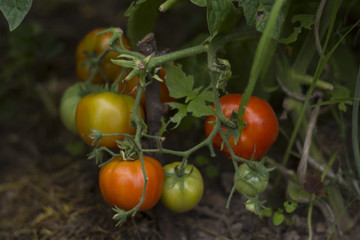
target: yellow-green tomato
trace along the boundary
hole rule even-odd
[[[202,176],[198,169],[194,166],[190,164],[187,164],[182,174],[180,169],[181,162],[175,162],[164,166],[165,177],[163,190],[161,198],[161,201],[166,207],[174,212],[185,212],[191,209],[197,205],[201,199],[203,195],[204,189],[204,184]]]
[[[77,106],[76,115],[76,125],[77,131],[81,138],[91,146],[94,139],[89,135],[93,133],[93,130],[97,130],[104,134],[128,134],[135,135],[136,129],[130,125],[132,112],[135,104],[135,100],[132,96],[126,95],[121,95],[111,92],[102,92],[100,93],[90,94],[81,99]],[[117,146],[116,140],[122,141],[124,136],[103,136],[98,143],[99,146],[104,146],[108,148],[116,148]],[[137,111],[140,117],[144,118],[144,113],[140,105]]]

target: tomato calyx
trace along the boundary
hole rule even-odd
[[[269,175],[267,174],[275,169],[276,168],[266,168],[264,165],[265,162],[267,161],[268,157],[264,157],[260,162],[257,162],[252,159],[252,161],[246,163],[248,166],[252,171],[252,173],[261,178],[267,175]]]
[[[116,46],[116,42],[119,42],[121,48],[126,49],[130,47],[126,45],[125,45],[123,41],[123,31],[121,28],[111,27],[97,33],[97,35],[108,33],[112,33],[112,34],[109,40],[109,45],[112,47]]]
[[[170,177],[171,177],[175,180],[170,184],[170,188],[174,187],[176,184],[180,182],[180,188],[183,189],[184,187],[184,178],[191,175],[193,171],[194,168],[192,166],[189,172],[186,172],[186,165],[182,163],[183,164],[176,165],[173,170],[175,171],[171,172],[166,171],[164,172],[165,176]]]
[[[261,201],[256,197],[254,198],[250,198],[245,202],[245,206],[247,210],[256,214],[257,215],[261,215],[262,211],[265,207],[264,204],[266,201],[266,200]]]

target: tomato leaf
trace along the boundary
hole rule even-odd
[[[248,25],[255,25],[257,30],[261,32],[265,31],[265,26],[269,18],[270,13],[272,8],[276,1],[277,0],[239,0],[239,7],[243,8],[246,21]],[[278,39],[280,35],[281,27],[285,19],[285,15],[284,8],[282,8],[277,19],[276,25],[272,35],[273,39]]]
[[[174,128],[175,129],[180,123],[183,118],[186,117],[187,113],[187,105],[175,102],[168,102],[170,103],[166,103],[170,106],[170,108],[174,110],[174,109],[178,110],[176,114],[170,118],[170,121],[176,124]]]
[[[138,41],[140,41],[147,34],[153,31],[155,22],[157,18],[158,14],[158,10],[163,0],[137,0],[131,4],[127,10],[124,15],[129,18],[127,26],[127,35],[130,39],[132,47],[135,47]]]
[[[190,75],[186,75],[183,71],[180,63],[175,66],[171,63],[164,64],[164,69],[166,70],[167,76],[165,80],[170,93],[170,96],[176,98],[185,98],[185,104],[174,102],[167,103],[172,110],[177,109],[178,111],[174,116],[170,118],[170,121],[176,124],[175,128],[179,125],[183,118],[187,116],[188,113],[195,117],[200,117],[214,114],[214,110],[208,103],[213,102],[213,97],[212,92],[208,90],[201,87],[194,88],[194,78]]]
[[[32,4],[32,0],[1,0],[0,3],[0,10],[4,15],[9,25],[9,30],[12,31],[18,27],[25,17],[30,9]]]
[[[296,41],[303,28],[310,30],[311,30],[312,25],[315,23],[315,16],[310,14],[298,14],[300,15],[295,15],[293,16],[291,21],[292,23],[296,23],[299,22],[300,24],[300,26],[294,27],[293,33],[288,36],[287,38],[283,38],[278,41],[285,44],[289,44],[292,43]]]
[[[211,37],[212,38],[221,33],[227,32],[232,30],[240,19],[240,13],[235,7],[231,0],[207,0],[207,17],[208,27]]]
[[[186,97],[192,94],[193,90],[194,80],[192,76],[187,76],[183,71],[180,64],[174,66],[170,63],[164,65],[164,68],[167,76],[165,80],[170,93],[170,96],[176,98],[181,98]]]

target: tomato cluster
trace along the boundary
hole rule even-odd
[[[136,129],[131,125],[132,113],[144,119],[145,97],[143,93],[136,113],[134,113],[135,99],[140,81],[138,75],[125,82],[125,77],[130,73],[110,61],[119,55],[110,47],[111,32],[104,32],[103,27],[89,32],[80,42],[76,50],[76,72],[81,81],[68,88],[61,99],[60,108],[61,119],[68,129],[79,134],[82,140],[89,145],[116,149],[125,136],[130,136],[136,134]],[[99,174],[99,188],[104,199],[111,207],[117,207],[126,211],[136,208],[140,210],[148,210],[155,206],[159,200],[169,209],[175,212],[183,212],[188,211],[196,206],[202,198],[204,191],[204,182],[201,174],[195,166],[181,162],[173,162],[163,167],[157,160],[149,156],[143,156],[142,160],[126,158],[125,154],[121,157],[116,157],[101,167]],[[274,112],[268,102],[256,97],[251,97],[245,108],[244,125],[239,141],[235,144],[233,135],[229,137],[228,141],[234,154],[242,158],[257,160],[266,154],[278,135],[279,125]],[[237,191],[249,197],[253,197],[267,189],[268,173],[261,164],[257,165],[241,164],[234,178],[234,183]],[[230,119],[233,111],[237,111],[242,98],[241,94],[229,94],[220,98],[221,109],[225,117]],[[226,156],[230,157],[230,151],[224,145],[221,137],[218,132],[213,139],[213,145],[222,151]],[[160,97],[162,102],[175,101],[170,95],[164,80],[160,85]],[[208,137],[214,127],[215,116],[208,116],[205,125],[205,131]],[[112,84],[118,84],[118,92],[106,90],[102,87],[105,83]],[[130,43],[124,35],[121,43],[116,44],[130,49]],[[161,79],[166,80],[166,71],[161,67],[158,73]],[[226,132],[226,127],[220,130]],[[140,154],[134,150],[135,155]]]

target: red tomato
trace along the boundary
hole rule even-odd
[[[79,43],[76,50],[76,70],[77,74],[81,81],[85,81],[91,76],[91,72],[88,69],[89,65],[84,65],[83,62],[88,58],[84,52],[85,51],[99,55],[109,48],[110,42],[109,43],[112,33],[97,34],[107,28],[98,28],[88,33]],[[116,59],[118,55],[115,51],[111,51],[103,57],[102,62],[100,68],[104,73],[106,78],[111,81],[122,71],[122,67],[114,64],[109,60]],[[105,81],[104,77],[98,72],[93,79],[91,83],[104,83]],[[126,46],[130,46],[129,40],[123,35],[123,41]]]
[[[244,123],[246,124],[242,131],[241,136],[236,145],[235,145],[233,136],[229,136],[228,140],[230,145],[235,154],[239,157],[250,160],[252,155],[256,161],[266,154],[277,138],[279,130],[279,124],[276,116],[272,108],[269,103],[262,99],[254,96],[251,96],[248,103],[245,107],[245,113],[243,116]],[[223,113],[226,118],[230,119],[233,110],[237,112],[242,98],[242,94],[229,94],[220,98],[221,108]],[[216,116],[208,116],[205,125],[205,132],[208,137],[214,127],[215,126],[209,122],[216,121]],[[216,148],[221,149],[222,139],[218,132],[213,139],[213,144]],[[225,144],[222,150],[220,151],[230,158],[230,154]],[[223,128],[224,133],[227,130]]]
[[[119,156],[107,164],[102,167],[99,174],[99,184],[102,195],[106,202],[112,207],[117,206],[117,207],[127,211],[133,209],[138,204],[139,204],[143,194],[144,182],[144,178],[140,159],[123,161]],[[161,164],[153,158],[148,156],[143,156],[146,174],[149,180],[148,180],[145,193],[145,200],[138,210],[147,210],[153,207],[159,200],[161,196],[164,182],[164,172]]]

